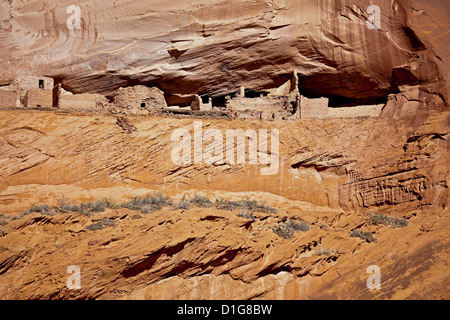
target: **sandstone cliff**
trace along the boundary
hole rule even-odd
[[[168,95],[169,103],[181,104],[185,94],[208,94],[217,96],[235,90],[241,85],[255,89],[274,88],[288,80],[293,69],[299,71],[302,91],[310,96],[320,95],[335,96],[371,101],[382,99],[402,85],[420,85],[448,101],[448,28],[449,14],[447,1],[398,0],[378,2],[381,12],[380,29],[369,29],[367,25],[369,1],[333,0],[311,1],[307,0],[239,1],[164,1],[160,2],[125,0],[117,1],[84,1],[80,3],[80,27],[68,30],[67,21],[74,15],[66,9],[73,5],[73,1],[2,1],[0,8],[2,23],[0,59],[3,63],[0,79],[1,84],[11,82],[17,75],[31,72],[51,76],[62,81],[64,86],[74,92],[97,92],[111,94],[119,87],[135,84],[145,84],[158,87]]]

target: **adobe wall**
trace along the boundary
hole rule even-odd
[[[119,88],[114,98],[114,103],[116,107],[125,108],[141,108],[141,104],[145,103],[144,109],[158,109],[168,107],[164,97],[164,92],[156,88],[152,88],[141,85],[137,86],[131,87]]]
[[[18,106],[17,103],[18,96],[17,92],[14,91],[0,90],[0,108],[13,108]]]
[[[385,104],[380,104],[378,105],[363,105],[351,107],[333,108],[329,108],[328,113],[328,118],[346,118],[369,117],[376,117],[380,116],[382,110]]]
[[[97,94],[78,94],[74,95],[64,94],[59,95],[59,109],[67,109],[87,111],[92,111],[97,109]]]
[[[230,108],[236,111],[246,111],[244,110],[260,111],[281,112],[286,110],[286,104],[288,104],[288,98],[284,96],[266,96],[268,97],[250,98],[236,97],[232,99],[227,102],[227,108]]]
[[[52,108],[53,106],[53,92],[52,90],[30,89],[29,89],[26,94],[25,103],[26,107],[31,108]]]
[[[300,110],[300,118],[313,118],[324,119],[328,117],[328,110],[329,112],[328,103],[328,98],[322,98],[310,99],[301,95]]]
[[[44,84],[44,90],[53,90],[54,83],[53,79],[48,77],[28,76],[17,77],[11,84],[11,87],[15,89],[27,90],[32,89],[40,89],[39,84],[39,80],[43,80]]]
[[[208,110],[212,110],[212,102],[211,98],[209,98],[208,103],[203,103],[203,102],[200,96],[196,95],[195,95],[193,100],[190,106],[191,110],[193,111]]]

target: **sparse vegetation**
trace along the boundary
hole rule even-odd
[[[3,214],[0,214],[0,226],[3,226],[8,224],[9,222],[9,221],[8,217]]]
[[[189,201],[191,204],[199,207],[208,208],[212,206],[213,204],[214,203],[205,196],[202,196],[195,194],[193,198]]]
[[[255,218],[253,214],[253,211],[246,209],[240,209],[237,215],[240,217],[251,220],[255,221]]]
[[[60,213],[66,213],[73,212],[82,214],[88,216],[92,215],[94,213],[102,212],[106,209],[106,205],[103,201],[99,200],[98,200],[94,202],[89,202],[76,205],[71,205],[67,203],[60,204],[60,206],[58,207],[54,207],[55,211],[59,212]]]
[[[294,220],[290,220],[288,221],[279,223],[277,226],[271,227],[275,234],[285,239],[291,238],[293,237],[295,232],[305,232],[309,230],[310,228],[307,222],[302,220],[301,222],[297,222]]]
[[[108,196],[102,199],[102,200],[106,207],[107,208],[112,209],[116,209],[120,207],[120,205],[112,196]]]
[[[0,237],[6,236],[7,232],[2,228],[0,226]]]
[[[330,248],[326,248],[326,249],[321,247],[316,251],[315,255],[320,256],[324,255],[325,256],[329,256],[334,254],[335,252],[336,254],[336,250]]]
[[[373,236],[371,232],[363,232],[359,230],[354,230],[350,233],[350,237],[357,237],[362,239],[369,243],[378,241],[373,237]]]
[[[114,220],[113,220],[109,218],[103,218],[97,222],[90,225],[86,227],[89,230],[93,231],[103,229],[107,227],[114,226],[115,224]]]
[[[368,225],[388,225],[394,228],[399,228],[404,227],[408,225],[408,220],[385,215],[383,214],[373,214],[373,212],[367,220]]]
[[[23,214],[26,215],[30,214],[35,212],[40,213],[44,215],[52,215],[54,214],[51,207],[48,204],[40,205],[33,204],[32,207],[24,211]]]
[[[278,213],[278,210],[270,206],[258,203],[257,201],[253,200],[244,199],[239,201],[230,201],[223,199],[216,199],[215,205],[217,209],[221,210],[225,210],[232,211],[238,209],[245,209],[249,210],[253,212],[270,213]]]
[[[51,206],[47,204],[39,205],[33,204],[33,206],[22,213],[25,215],[36,212],[45,215],[54,215],[60,213],[78,213],[83,215],[90,216],[95,213],[103,212],[107,209],[114,209],[125,208],[135,211],[139,211],[144,214],[160,210],[164,207],[170,206],[174,209],[182,209],[187,210],[194,206],[204,208],[214,207],[219,210],[224,210],[231,211],[239,209],[238,216],[248,219],[255,220],[253,212],[270,213],[277,213],[278,210],[265,204],[261,204],[254,200],[244,199],[237,201],[231,201],[223,199],[216,199],[214,203],[208,197],[196,194],[190,199],[186,199],[185,195],[181,200],[174,202],[169,196],[165,196],[161,191],[156,191],[152,194],[148,194],[143,196],[135,196],[126,202],[118,203],[111,195],[100,200],[77,204],[70,204],[65,196],[61,197],[57,206]],[[289,222],[287,226],[294,231],[303,229],[296,226],[294,222]],[[5,220],[4,216],[0,215],[0,226]],[[132,219],[143,218],[139,215],[133,215]]]
[[[129,201],[120,205],[120,207],[125,208],[136,211],[140,211],[145,214],[150,213],[148,212],[160,210],[164,207],[172,204],[170,197],[164,196],[163,192],[158,191],[153,193],[153,195],[148,194],[144,196],[138,196],[134,197]]]
[[[188,210],[190,207],[190,203],[187,201],[183,199],[173,204],[173,209],[181,209]]]
[[[33,204],[32,207],[24,211],[23,214],[26,215],[33,213],[40,213],[44,215],[49,215],[51,216],[60,213],[68,213],[73,212],[78,213],[89,216],[93,213],[103,212],[103,211],[110,206],[102,200],[98,200],[94,202],[89,202],[75,205],[71,205],[63,196],[59,201],[59,206],[51,206],[47,204],[39,205]]]

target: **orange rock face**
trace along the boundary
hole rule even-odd
[[[380,2],[380,29],[368,27],[370,1],[328,1],[286,0],[266,1],[216,0],[206,3],[202,0],[194,1],[96,1],[81,3],[75,11],[73,1],[49,1],[5,2],[0,5],[2,21],[2,48],[0,57],[4,63],[0,77],[0,82],[7,83],[18,75],[26,73],[45,74],[61,80],[64,86],[74,92],[94,92],[112,94],[118,87],[136,84],[156,86],[167,93],[169,103],[179,104],[182,94],[207,94],[215,96],[237,90],[241,84],[253,89],[275,88],[288,80],[293,70],[298,70],[303,94],[337,96],[370,101],[385,98],[387,94],[397,90],[399,85],[420,85],[440,94],[448,103],[448,3],[444,1],[428,1],[408,0]]]
[[[358,101],[360,105],[386,103],[378,117],[273,120],[235,119],[199,113],[195,116],[175,115],[115,116],[110,114],[29,110],[0,110],[0,296],[4,299],[448,299],[449,168],[448,49],[448,2],[442,1],[398,0],[379,3],[380,21],[369,1],[161,1],[86,1],[75,8],[70,1],[10,1],[0,3],[1,74],[0,84],[10,84],[17,76],[29,74],[50,76],[74,93],[100,93],[114,96],[119,87],[145,85],[163,89],[168,105],[190,104],[189,97],[206,94],[215,99],[242,86],[255,90],[275,88],[289,80],[293,70],[298,70],[300,92],[307,97],[327,96],[331,106],[341,106]],[[229,147],[226,143],[227,132],[240,129],[255,134],[256,139]],[[174,202],[161,205],[154,199],[143,208],[137,203],[155,191],[161,191]],[[371,287],[371,265],[380,271],[378,290]],[[79,288],[73,288],[75,274],[67,273],[71,266],[79,266]],[[226,156],[232,150],[233,156],[246,155],[242,162]],[[212,164],[205,162],[213,153],[220,158]],[[222,150],[214,143],[223,139]]]

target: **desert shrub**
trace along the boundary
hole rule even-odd
[[[286,223],[288,227],[295,231],[300,231],[305,232],[309,230],[310,228],[306,221],[297,222],[294,220],[290,220]]]
[[[33,204],[33,206],[22,213],[25,215],[35,212],[40,213],[44,215],[53,215],[59,213],[65,213],[74,212],[86,215],[91,215],[91,213],[102,212],[107,208],[107,204],[103,200],[98,200],[94,202],[89,202],[76,205],[71,205],[63,195],[59,200],[59,206],[52,206],[52,207],[47,204],[39,205]]]
[[[52,215],[54,214],[51,207],[48,204],[40,205],[33,204],[32,207],[24,211],[23,214],[26,215],[36,212],[36,213],[40,213],[44,215]]]
[[[242,218],[251,220],[255,221],[255,218],[253,214],[253,211],[246,209],[240,209],[237,215]]]
[[[110,196],[103,198],[102,201],[105,204],[106,208],[112,209],[116,209],[119,208],[119,203],[111,196]]]
[[[325,249],[321,247],[316,251],[315,255],[320,256],[322,255],[329,256],[335,253],[337,252],[333,249],[327,248],[329,249]]]
[[[132,214],[131,219],[133,219],[134,220],[143,218],[141,215],[137,214],[133,215]]]
[[[89,230],[93,231],[103,229],[107,227],[114,226],[115,224],[114,220],[113,220],[109,218],[103,218],[97,222],[90,225],[86,227]]]
[[[363,232],[359,230],[354,230],[350,233],[350,237],[357,237],[362,239],[369,243],[378,241],[373,237],[373,236],[371,232]]]
[[[54,209],[60,213],[66,213],[71,211],[71,206],[70,204],[64,195],[62,195],[58,202],[59,202],[59,206],[56,208]]]
[[[242,200],[241,200],[237,203],[238,207],[243,208],[250,210],[254,212],[269,213],[276,213],[279,211],[274,208],[263,204],[259,204],[257,201],[253,200],[244,199]]]
[[[3,214],[0,214],[0,226],[3,226],[8,224],[9,222],[9,218]]]
[[[235,209],[236,209],[235,202],[226,200],[221,198],[222,199],[216,199],[214,204],[217,209],[221,210],[225,210],[232,211]]]
[[[69,212],[73,212],[81,214],[88,216],[92,216],[92,213],[97,213],[105,211],[106,207],[106,205],[102,200],[98,200],[94,202],[89,202],[76,205],[65,204],[65,205],[59,207],[60,211],[65,213]]]
[[[225,210],[232,211],[236,209],[245,209],[253,212],[270,213],[278,213],[278,210],[272,207],[263,204],[259,204],[257,201],[253,200],[244,199],[237,201],[228,201],[224,199],[216,199],[215,205],[217,209],[221,210]]]
[[[0,227],[0,237],[6,236],[7,234],[6,230],[4,230],[4,229]]]
[[[182,200],[179,201],[173,204],[172,207],[174,209],[183,209],[188,210],[190,207],[190,203],[187,201],[182,199]]]
[[[78,213],[86,215],[90,215],[89,214],[81,204],[77,205],[73,205],[67,204],[63,206],[60,206],[59,208],[61,213],[65,213],[72,212]]]
[[[153,193],[153,195],[148,194],[144,196],[136,196],[127,202],[120,205],[120,207],[127,208],[131,210],[138,211],[140,210],[142,213],[146,214],[153,211],[161,210],[164,206],[168,206],[172,204],[172,200],[168,197],[164,196],[162,192],[158,191]]]
[[[106,207],[106,205],[103,201],[99,200],[96,200],[98,201],[84,203],[80,205],[82,209],[86,212],[92,213],[96,213],[105,211]]]
[[[297,222],[294,220],[290,220],[288,221],[279,223],[277,226],[271,227],[274,232],[274,233],[283,238],[286,239],[293,237],[295,232],[305,232],[309,230],[310,228],[306,221]]]
[[[208,208],[212,206],[213,204],[213,203],[210,199],[205,196],[201,196],[196,194],[194,196],[189,202],[194,205],[199,207]]]
[[[273,232],[282,238],[287,239],[293,237],[294,233],[292,229],[288,228],[285,224],[279,224],[279,225],[272,227]]]
[[[382,214],[373,214],[373,212],[367,220],[368,225],[390,225],[391,227],[396,228],[404,227],[408,225],[408,220],[400,218],[393,217]]]

